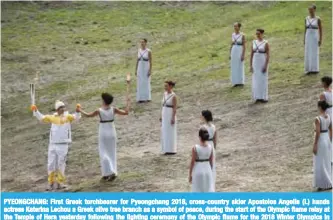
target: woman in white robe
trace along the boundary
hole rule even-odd
[[[118,174],[117,169],[117,157],[116,153],[117,143],[117,136],[116,129],[114,123],[115,115],[129,115],[130,103],[129,94],[127,94],[127,105],[124,111],[112,106],[111,105],[113,101],[113,96],[107,93],[104,93],[101,95],[102,99],[102,107],[90,113],[87,113],[82,110],[81,111],[82,114],[87,117],[92,117],[99,116],[100,121],[99,126],[99,141],[98,141],[101,170],[102,176],[102,180],[112,181],[116,178]],[[126,85],[129,87],[129,80]]]
[[[201,115],[203,123],[204,124],[200,127],[207,130],[209,134],[209,140],[206,142],[213,147],[213,166],[212,171],[213,169],[213,175],[214,185],[215,187],[216,177],[216,148],[217,134],[215,125],[211,122],[213,122],[213,117],[211,111],[207,110],[203,110],[205,111],[202,111]]]
[[[314,141],[313,150],[314,158],[313,156],[314,169],[314,173],[313,186],[319,190],[327,190],[332,188],[332,168],[331,164],[332,156],[331,152],[332,144],[331,146],[332,136],[332,124],[329,115],[324,112],[328,109],[328,104],[324,101],[318,101],[318,107],[320,115],[315,119],[315,137]]]
[[[245,85],[244,84],[245,78],[244,68],[245,48],[246,48],[245,43],[246,43],[244,34],[240,32],[241,24],[238,22],[234,24],[234,32],[232,35],[232,41],[230,51],[230,55],[231,75],[231,82],[234,87],[241,86]]]
[[[319,47],[321,46],[322,42],[322,26],[320,18],[315,15],[316,9],[316,7],[317,6],[313,5],[309,7],[309,16],[306,17],[305,22],[304,44],[305,48],[304,63],[305,61],[305,73],[308,74],[314,74],[319,73]]]
[[[165,92],[163,96],[162,105],[162,111],[161,113],[162,115],[160,119],[162,126],[161,138],[162,152],[165,154],[176,154],[177,152],[177,120],[176,116],[177,106],[177,99],[176,95],[173,91],[173,89],[175,85],[175,83],[171,81],[166,81],[165,84]]]
[[[215,183],[213,179],[213,170],[212,172],[213,164],[213,147],[208,142],[209,138],[209,134],[207,130],[202,127],[199,131],[200,144],[195,145],[192,149],[192,156],[190,165],[189,176],[189,182],[192,183],[192,192],[215,192]]]
[[[322,94],[320,94],[319,100],[326,101],[329,107],[326,110],[326,112],[330,117],[332,123],[333,116],[332,115],[332,92],[331,87],[332,81],[332,77],[326,76],[321,78],[322,85],[324,89],[324,90]],[[332,168],[333,166],[333,149],[331,149],[332,159]]]
[[[268,100],[268,65],[270,57],[270,52],[268,42],[264,38],[263,33],[264,35],[264,29],[257,29],[256,33],[257,39],[253,41],[252,45],[250,65],[251,64],[250,70],[252,73],[252,96],[256,103],[260,102],[265,104]]]
[[[332,121],[332,92],[331,87],[332,81],[332,77],[326,76],[324,77],[323,76],[321,80],[324,90],[322,94],[321,92],[319,99],[322,100],[326,101],[328,103],[329,107],[326,111],[326,112],[330,117]]]
[[[147,39],[143,39],[140,41],[141,47],[138,52],[135,74],[137,77],[137,91],[136,98],[137,102],[141,103],[142,102],[150,102],[151,100],[151,85],[152,63],[152,55],[151,50],[146,47],[147,43]]]

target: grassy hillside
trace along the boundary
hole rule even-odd
[[[120,178],[111,185],[100,185],[98,181],[99,175],[97,147],[97,120],[86,120],[74,127],[74,143],[69,157],[68,176],[70,183],[80,190],[171,191],[186,190],[187,171],[190,148],[195,143],[200,111],[205,108],[213,109],[219,130],[219,152],[221,160],[218,166],[221,178],[217,190],[263,191],[267,190],[282,191],[309,190],[311,185],[311,163],[312,119],[316,113],[315,101],[320,90],[316,87],[322,75],[331,75],[332,65],[332,4],[328,2],[317,2],[317,13],[322,19],[324,30],[323,44],[320,53],[320,75],[303,77],[303,46],[304,20],[309,2],[177,2],[42,2],[34,3],[2,2],[2,29],[2,74],[1,78],[2,94],[2,190],[41,190],[46,182],[46,163],[48,132],[48,126],[39,125],[32,117],[30,111],[29,82],[33,82],[36,72],[40,72],[37,88],[37,103],[42,112],[51,112],[55,99],[63,99],[72,110],[79,101],[86,110],[94,110],[99,104],[99,94],[107,90],[116,96],[115,105],[123,106],[125,87],[124,79],[127,72],[134,74],[136,56],[139,38],[146,38],[153,53],[153,74],[152,78],[153,102],[147,105],[133,105],[132,114],[127,118],[119,118],[118,122]],[[271,61],[269,69],[269,90],[271,102],[264,106],[251,106],[250,72],[246,73],[246,86],[241,89],[232,89],[229,82],[229,49],[233,25],[235,21],[240,21],[248,42],[254,38],[256,28],[264,28],[266,38],[271,46]],[[172,158],[159,157],[159,127],[157,119],[159,114],[161,94],[165,78],[177,81],[176,93],[180,96],[179,125],[179,155]],[[135,96],[135,80],[131,86],[133,101]],[[248,70],[249,51],[245,63]],[[172,164],[178,167],[165,169]],[[167,169],[176,169],[172,173]]]

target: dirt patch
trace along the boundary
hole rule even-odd
[[[100,175],[97,148],[97,124],[95,120],[84,120],[74,127],[74,143],[70,153],[67,174],[73,191],[188,191],[190,186],[187,182],[191,148],[197,141],[197,130],[200,123],[199,117],[201,109],[211,109],[218,118],[214,121],[218,129],[217,164],[217,191],[309,191],[311,183],[311,155],[305,149],[310,149],[311,141],[311,132],[307,134],[311,125],[311,119],[304,116],[313,114],[312,108],[303,109],[303,114],[299,116],[298,111],[303,106],[311,105],[316,99],[304,99],[300,94],[306,90],[314,97],[318,91],[305,88],[293,96],[293,108],[290,108],[290,100],[285,98],[284,92],[274,97],[269,104],[261,105],[249,105],[250,101],[230,102],[220,105],[216,105],[217,100],[204,98],[200,106],[193,105],[195,98],[186,93],[181,95],[189,97],[179,110],[178,115],[179,123],[178,128],[178,154],[174,156],[161,156],[159,140],[160,128],[158,120],[160,112],[158,101],[145,105],[139,105],[143,110],[137,118],[134,113],[127,117],[117,118],[116,125],[119,138],[118,149],[119,178],[114,183],[102,183],[98,180]],[[47,141],[47,126],[42,127],[39,125],[34,128],[36,135],[43,129],[45,134],[42,140],[35,142],[41,144],[40,149],[45,156],[40,158],[39,162],[23,167],[18,172],[23,174],[28,169],[34,172],[27,174],[31,181],[24,178],[12,177],[4,170],[2,180],[3,190],[22,190],[22,186],[33,191],[43,191],[46,179],[45,174],[45,165]],[[7,164],[10,170],[13,164],[9,164],[5,156],[2,163]],[[210,95],[214,94],[214,90],[207,90],[205,94]],[[213,88],[212,84],[205,84],[205,88]],[[23,141],[27,137],[21,137],[16,143]],[[16,157],[26,153],[18,151]],[[2,156],[7,154],[5,148]],[[296,128],[300,131],[295,133]],[[225,84],[221,86],[229,86]],[[188,118],[192,120],[184,120]]]

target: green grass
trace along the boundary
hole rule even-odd
[[[171,2],[111,2],[107,3],[89,2],[78,2],[70,3],[65,6],[61,4],[45,6],[42,2],[37,4],[4,2],[2,6],[2,30],[3,76],[23,70],[26,78],[33,77],[32,70],[46,70],[41,74],[48,75],[50,69],[57,77],[57,81],[45,83],[39,91],[43,97],[42,106],[51,105],[56,97],[68,90],[66,80],[70,79],[70,90],[80,102],[97,96],[105,90],[118,95],[125,93],[124,79],[125,72],[133,73],[138,42],[141,37],[149,38],[149,46],[153,52],[153,76],[152,87],[154,93],[161,92],[161,83],[166,79],[176,79],[178,92],[192,84],[197,84],[203,81],[229,80],[229,64],[228,55],[233,22],[240,21],[249,43],[254,37],[255,29],[259,27],[264,28],[266,37],[271,46],[270,79],[270,93],[279,88],[287,88],[300,83],[303,70],[303,26],[309,2],[261,2],[220,4],[212,2],[195,2],[176,6]],[[330,2],[318,2],[318,15],[323,19],[324,33],[320,64],[322,73],[331,76],[332,62],[332,11]],[[81,54],[86,60],[77,60],[78,64],[87,66],[85,75],[76,70],[70,70],[70,64],[61,64],[60,56],[77,57]],[[219,91],[228,95],[224,98],[248,99],[250,90],[235,91],[221,87]],[[26,103],[15,106],[2,106],[3,114],[11,115],[26,112]],[[41,58],[54,57],[61,67],[55,70],[51,64],[38,63]],[[29,60],[23,59],[18,62],[3,58],[7,56],[28,56]],[[246,69],[248,69],[249,52],[246,52]],[[247,82],[250,82],[250,74],[247,72]],[[132,83],[132,92],[135,92],[135,83]],[[110,53],[120,54],[111,57]],[[66,72],[62,68],[67,65]],[[102,54],[107,54],[103,57],[98,57]],[[98,63],[100,59],[106,62]],[[21,98],[23,93],[17,93]],[[95,57],[89,58],[90,53]],[[74,100],[69,96],[68,100]]]

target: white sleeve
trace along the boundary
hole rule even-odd
[[[37,110],[37,111],[34,112],[34,116],[40,121],[42,121],[43,120],[45,116]]]
[[[81,118],[81,113],[80,112],[76,112],[73,114],[74,120],[75,122],[79,121]]]

